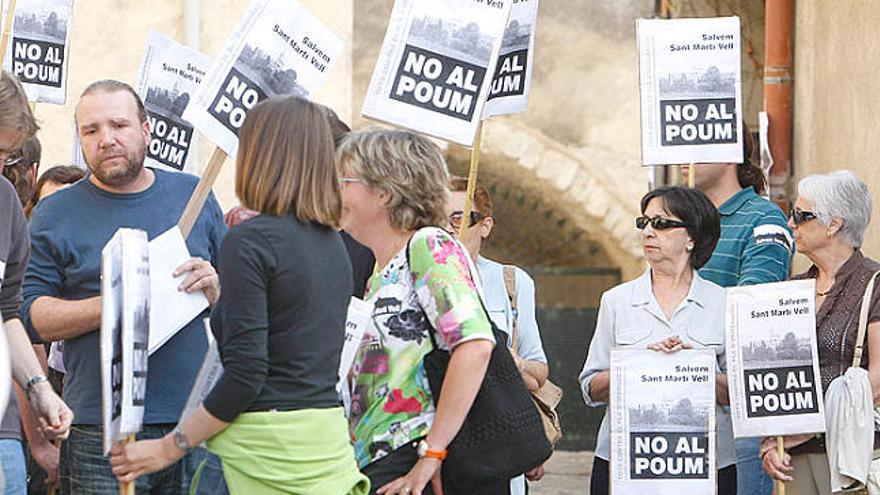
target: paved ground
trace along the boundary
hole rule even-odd
[[[539,482],[530,484],[530,495],[560,495],[583,494],[588,493],[589,474],[592,463],[592,452],[584,451],[577,452],[565,451],[556,451],[545,466],[545,477]]]

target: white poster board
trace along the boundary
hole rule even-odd
[[[670,19],[639,19],[637,23],[640,69],[642,152],[643,165],[698,163],[742,163],[742,103],[741,78],[740,22],[738,17]]]
[[[174,270],[192,257],[191,256],[179,227],[175,226],[149,242],[151,307],[150,316],[149,353],[152,354],[168,341],[208,307],[209,303],[203,291],[188,293],[177,289],[188,276],[189,272],[174,276]]]
[[[713,349],[684,350],[670,354],[644,349],[611,349],[610,415],[611,443],[610,460],[611,492],[617,495],[709,495],[716,493],[716,419],[715,390],[716,358]]]
[[[509,19],[504,34],[489,95],[483,114],[484,120],[492,116],[524,112],[527,108],[530,90],[539,0],[513,0]]]
[[[237,154],[238,133],[249,110],[266,98],[285,95],[292,95],[311,98],[323,84],[331,68],[339,57],[343,44],[341,40],[294,0],[254,0],[241,18],[236,28],[215,60],[182,116],[233,158]]]
[[[205,75],[211,63],[210,57],[179,43],[155,31],[150,31],[135,91],[141,96],[147,111],[151,129],[151,139],[145,159],[145,165],[193,173],[197,172],[196,158],[190,152],[194,136],[193,125],[182,118],[183,112]]]
[[[512,0],[433,0],[429,1],[395,0],[382,48],[373,73],[362,111],[365,116],[468,146],[473,145],[478,125],[482,117],[509,14]]]
[[[30,101],[51,103],[61,105],[65,104],[69,63],[68,64],[73,0],[21,0],[16,3],[10,43],[4,62],[4,68],[12,73],[21,81]]]
[[[102,251],[101,279],[102,315],[100,334],[100,348],[102,383],[103,448],[106,455],[114,445],[141,430],[145,405],[148,357],[150,295],[149,280],[149,254],[146,231],[122,228],[118,230]]]
[[[726,289],[726,345],[731,413],[735,438],[825,432],[823,392],[818,363],[815,316],[815,280],[811,279],[730,288]]]

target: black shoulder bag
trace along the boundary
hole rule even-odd
[[[485,376],[477,395],[460,430],[447,448],[449,454],[442,464],[445,475],[458,476],[474,481],[493,481],[512,478],[529,471],[545,462],[552,453],[552,448],[546,436],[543,423],[506,345],[507,336],[493,323],[483,304],[483,309],[491,326],[496,343],[493,349]],[[435,405],[438,403],[444,378],[449,364],[450,353],[437,347],[435,330],[431,324],[429,330],[433,350],[424,356],[423,361]],[[407,263],[409,264],[409,245],[407,245]]]

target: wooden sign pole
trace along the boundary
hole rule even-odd
[[[784,436],[777,436],[777,453],[780,461],[784,461],[785,450],[784,449]],[[777,486],[776,495],[786,495],[785,485],[784,481],[777,481]]]
[[[135,481],[129,482],[120,484],[120,495],[135,495]],[[135,435],[130,435],[122,444],[129,444],[135,442]]]
[[[190,198],[178,223],[184,239],[188,237],[197,219],[227,157],[227,155],[221,148],[217,147],[212,154],[211,158]]]
[[[2,39],[0,39],[0,63],[4,62],[9,42],[10,33],[13,26],[13,22],[15,10],[16,0],[10,0],[7,10],[7,17],[6,17],[2,35]]]
[[[689,166],[688,171],[688,187],[692,189],[696,187],[695,180],[695,163],[691,163]]]
[[[471,155],[470,169],[468,177],[467,194],[463,210],[461,223],[459,229],[458,238],[462,241],[470,223],[470,215],[472,208],[472,201],[477,180],[481,147],[483,122],[481,121],[477,129],[475,140]]]

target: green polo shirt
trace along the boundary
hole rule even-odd
[[[786,217],[778,206],[757,194],[751,186],[741,190],[719,207],[721,218],[721,235],[711,258],[699,271],[702,277],[724,287],[749,285],[787,280],[789,274],[794,247]]]

